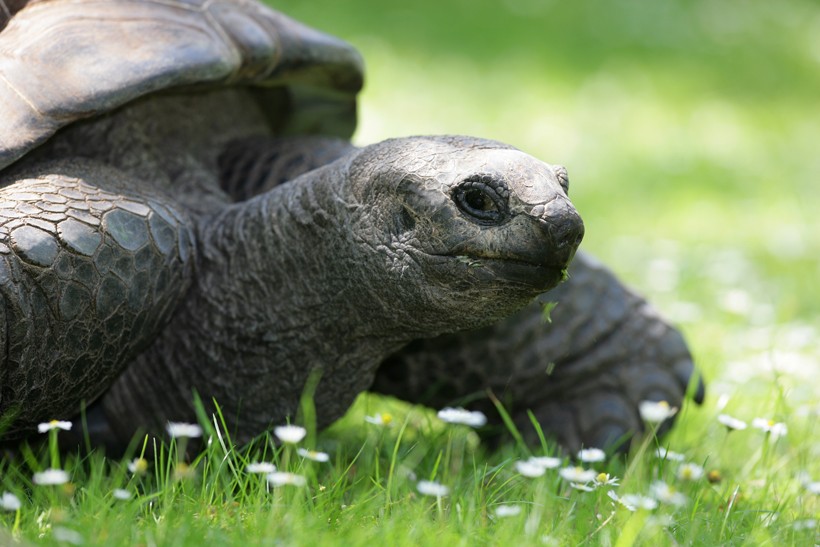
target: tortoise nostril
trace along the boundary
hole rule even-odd
[[[568,211],[563,211],[562,215],[553,215],[539,221],[541,228],[549,237],[551,241],[556,248],[564,248],[568,247],[577,248],[580,244],[583,238],[585,230],[583,222],[578,214],[572,208]]]
[[[577,212],[568,203],[559,210],[547,211],[537,222],[539,228],[545,236],[552,251],[551,256],[548,260],[551,264],[562,267],[567,267],[572,260],[578,247],[583,239],[584,231],[584,224]]]

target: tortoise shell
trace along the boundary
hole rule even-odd
[[[55,0],[40,1],[0,0],[0,119],[0,169],[7,167],[68,124],[112,110],[144,95],[187,86],[246,85],[255,89],[254,93],[276,134],[324,134],[346,138],[353,134],[356,118],[356,96],[362,85],[362,61],[357,51],[345,42],[312,29],[250,0]]]

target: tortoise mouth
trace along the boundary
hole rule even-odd
[[[565,278],[567,265],[563,264],[559,265],[539,263],[535,263],[518,257],[493,257],[459,254],[449,254],[445,255],[431,255],[458,265],[465,278],[491,282],[503,282],[526,286],[539,292],[544,292],[555,287]]]

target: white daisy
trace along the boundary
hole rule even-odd
[[[317,451],[309,450],[302,448],[298,448],[297,453],[304,458],[314,461],[319,462],[329,462],[329,455],[326,453]]]
[[[573,482],[569,484],[572,488],[577,490],[586,492],[590,492],[594,491],[595,488],[584,484]]]
[[[652,423],[659,423],[675,415],[678,410],[676,407],[671,407],[667,401],[661,401],[657,402],[651,401],[642,401],[639,405],[639,412],[642,419],[647,422]]]
[[[288,472],[274,472],[267,475],[267,480],[270,485],[276,487],[287,485],[302,487],[306,486],[306,478],[303,476]]]
[[[663,447],[658,447],[655,453],[657,458],[664,460],[682,462],[686,459],[684,455],[667,449]]]
[[[598,462],[606,460],[606,453],[602,450],[598,448],[586,448],[588,449],[583,449],[578,452],[577,456],[580,461],[591,463],[592,462]]]
[[[448,423],[467,425],[474,428],[480,428],[487,424],[487,417],[480,411],[472,411],[462,408],[454,408],[448,407],[438,411],[437,415],[439,419]]]
[[[743,430],[747,428],[747,423],[743,421],[726,414],[721,414],[717,416],[718,423],[719,422],[730,430]]]
[[[607,473],[602,472],[597,475],[593,480],[594,484],[598,487],[609,486],[618,486],[619,482],[619,477],[612,477]]]
[[[189,465],[185,462],[178,462],[175,468],[174,467],[173,478],[176,480],[182,481],[194,478],[196,474],[194,467]]]
[[[562,462],[561,458],[545,456],[538,457],[530,457],[527,461],[531,463],[541,467],[545,469],[551,469],[556,468],[560,466]]]
[[[123,489],[115,489],[112,493],[114,498],[120,500],[126,500],[130,499],[133,495],[129,490]]]
[[[627,494],[618,499],[619,503],[629,510],[634,512],[638,509],[649,510],[653,510],[658,507],[658,502],[653,498],[637,494]]]
[[[585,483],[593,481],[598,474],[595,470],[589,469],[584,469],[580,467],[566,467],[559,470],[559,475],[566,481],[578,483]]]
[[[694,463],[684,463],[679,466],[677,471],[677,475],[678,479],[683,480],[697,480],[701,478],[704,473],[704,468]]]
[[[56,485],[63,484],[69,481],[68,473],[59,469],[48,469],[44,471],[34,474],[32,479],[34,484],[39,485]]]
[[[202,436],[203,432],[202,428],[198,424],[194,424],[182,422],[167,422],[166,429],[169,435],[173,438],[197,438]]]
[[[687,499],[685,495],[676,491],[673,487],[662,481],[655,481],[650,486],[650,493],[654,498],[663,503],[678,506],[686,505]]]
[[[380,426],[392,426],[393,420],[393,416],[389,413],[378,413],[372,416],[365,416],[364,420],[369,423]]]
[[[294,425],[284,425],[282,426],[278,426],[274,428],[274,433],[277,438],[284,443],[291,444],[296,444],[302,441],[306,435],[306,429],[300,426]]]
[[[143,458],[135,458],[127,464],[127,468],[132,474],[139,475],[143,475],[147,472],[148,466],[148,462]]]
[[[7,511],[18,511],[21,507],[21,503],[18,497],[13,494],[9,492],[4,492],[0,498],[0,508]]]
[[[770,434],[773,439],[786,435],[788,431],[785,423],[778,422],[774,422],[774,420],[762,418],[755,418],[752,422],[752,426],[765,432]]]
[[[797,531],[808,530],[813,530],[818,527],[819,522],[815,519],[803,519],[792,522],[793,529]]]
[[[532,462],[532,459],[526,461],[522,460],[516,462],[515,466],[518,473],[526,477],[535,478],[544,475],[546,468],[542,466]]]
[[[418,492],[424,495],[439,497],[447,496],[449,493],[449,487],[433,481],[428,481],[422,480],[417,483],[417,488]]]
[[[245,466],[247,467],[245,469],[247,473],[258,474],[267,474],[272,473],[276,471],[276,467],[274,464],[267,462],[253,462]]]
[[[54,526],[52,529],[52,534],[55,539],[60,542],[70,543],[76,545],[82,545],[84,541],[83,536],[76,531],[60,526]]]
[[[496,517],[502,518],[516,516],[520,514],[522,510],[521,505],[508,504],[499,505],[494,509],[494,513]]]
[[[68,421],[51,420],[50,422],[46,422],[38,424],[38,433],[45,433],[52,430],[58,429],[67,431],[72,428],[72,423]]]

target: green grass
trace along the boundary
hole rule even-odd
[[[555,544],[560,545],[810,545],[819,543],[818,530],[794,524],[820,518],[820,498],[803,487],[806,480],[820,481],[820,352],[818,348],[820,297],[820,153],[820,10],[813,0],[751,0],[739,3],[704,1],[566,2],[525,0],[392,3],[286,0],[276,7],[311,25],[344,37],[360,48],[368,64],[368,84],[362,96],[358,143],[418,133],[467,133],[507,141],[544,160],[569,167],[572,196],[588,227],[583,247],[598,256],[682,327],[708,384],[704,406],[686,405],[664,445],[723,477],[717,482],[677,480],[675,463],[655,459],[652,437],[628,459],[595,465],[621,479],[616,493],[647,493],[652,480],[665,480],[688,497],[687,505],[633,513],[613,503],[604,491],[575,491],[552,470],[533,480],[515,471],[516,460],[556,450],[551,446],[526,448],[512,441],[492,452],[466,426],[444,427],[430,410],[371,395],[362,396],[346,418],[311,439],[332,457],[329,463],[308,463],[265,437],[249,448],[234,448],[222,434],[191,465],[192,477],[175,479],[175,447],[161,444],[144,477],[129,474],[124,461],[70,456],[59,464],[72,475],[68,486],[33,486],[31,474],[53,465],[48,448],[37,448],[0,463],[2,488],[20,497],[22,509],[0,515],[9,534],[21,540],[54,544],[61,528],[73,531],[87,544],[125,545],[320,544],[455,545]],[[247,462],[267,459],[307,477],[307,487],[266,488],[264,478],[244,472]],[[715,421],[721,411],[749,421],[760,416],[787,423],[789,433],[773,442],[755,428],[729,433]],[[440,500],[418,494],[415,477],[447,484],[451,493]],[[364,424],[364,415],[391,412],[392,428]],[[502,504],[520,505],[520,515],[499,519],[494,512]],[[127,488],[134,496],[125,502],[112,498],[114,488]]]

